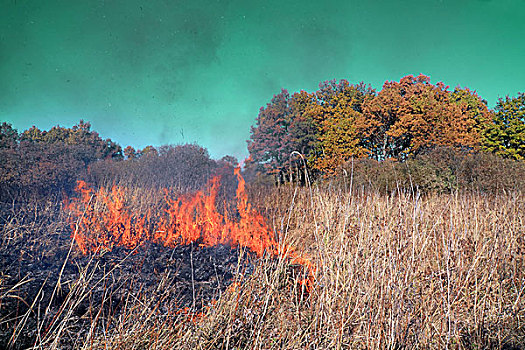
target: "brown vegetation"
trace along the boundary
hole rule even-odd
[[[135,280],[135,289],[126,289],[134,274],[105,270],[114,277],[108,282],[92,272],[102,267],[99,259],[113,259],[114,266],[126,266],[125,258],[137,262],[151,247],[130,255],[118,250],[95,257],[76,274],[71,274],[67,285],[78,287],[64,288],[67,306],[50,331],[36,339],[36,347],[61,348],[67,333],[67,344],[86,349],[201,348],[305,349],[362,348],[520,348],[525,346],[525,241],[524,237],[525,199],[522,193],[512,191],[489,194],[473,191],[465,191],[421,196],[416,192],[398,190],[385,194],[344,183],[326,182],[310,187],[251,188],[250,198],[255,206],[264,212],[277,233],[278,242],[293,246],[316,265],[314,286],[308,291],[298,282],[305,272],[282,257],[256,259],[248,270],[243,262],[235,269],[227,289],[215,289],[213,303],[209,298],[198,303],[204,308],[192,308],[191,298],[178,304],[170,280],[169,263],[156,267],[164,271],[156,281],[157,288],[146,288],[146,280]],[[96,307],[80,313],[75,312],[75,300],[93,300],[93,305],[108,303],[108,294],[91,294],[88,287],[95,277],[115,295],[129,295],[118,311],[112,314]],[[26,225],[3,225],[2,237],[11,237],[11,250],[16,236]],[[43,322],[46,317],[45,307],[38,309],[39,299],[25,300],[32,307],[32,315]],[[4,283],[0,284],[2,301],[16,297],[17,287]],[[60,234],[60,228],[50,220],[43,236]],[[80,320],[86,321],[83,332],[70,332]],[[32,251],[31,245],[24,248],[27,253]],[[172,298],[168,304],[159,301]]]

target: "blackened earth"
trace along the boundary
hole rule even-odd
[[[228,246],[202,247],[196,244],[170,248],[148,243],[133,251],[118,246],[111,251],[89,256],[80,254],[66,232],[41,241],[0,250],[0,348],[25,349],[34,345],[36,341],[55,331],[62,320],[68,318],[68,328],[61,333],[60,348],[74,348],[76,339],[88,332],[93,319],[97,318],[99,324],[116,317],[132,303],[137,300],[145,301],[157,313],[176,314],[180,311],[197,312],[217,298],[231,283],[237,273],[250,274],[253,267],[250,256]]]

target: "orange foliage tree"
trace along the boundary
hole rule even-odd
[[[310,117],[316,124],[317,140],[316,151],[310,155],[310,161],[315,169],[329,174],[352,157],[360,158],[368,155],[369,151],[365,148],[360,135],[364,126],[364,117],[362,111],[362,106],[365,98],[374,94],[373,90],[364,84],[352,85],[346,80],[342,80],[338,83],[334,80],[320,83],[320,88],[316,94],[318,103],[312,103],[305,109],[304,114]]]
[[[489,118],[489,112],[485,102],[480,99],[476,94],[467,89],[457,89],[452,94],[443,83],[431,84],[429,77],[422,75],[417,76],[406,76],[398,82],[386,82],[376,97],[366,100],[363,107],[365,118],[364,138],[368,139],[372,157],[381,160],[392,158],[402,160],[422,150],[437,146],[461,147],[475,149],[480,147],[483,126]]]

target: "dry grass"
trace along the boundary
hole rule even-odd
[[[124,343],[135,344],[136,337],[149,339],[146,346],[190,348],[259,348],[263,349],[344,348],[476,348],[525,347],[525,243],[524,236],[525,198],[520,194],[503,194],[495,196],[468,193],[425,197],[402,195],[355,194],[328,189],[286,189],[261,197],[260,205],[269,208],[282,240],[293,243],[301,252],[305,252],[317,265],[315,287],[308,293],[293,281],[293,267],[288,266],[285,260],[261,262],[255,272],[235,285],[197,322],[178,326],[157,324],[138,333],[128,332],[111,345],[117,348]]]
[[[525,200],[522,195],[504,194],[489,197],[479,194],[461,194],[434,196],[423,198],[402,195],[384,196],[369,194],[358,195],[330,190],[315,190],[313,196],[304,188],[286,201],[280,194],[267,199],[271,208],[284,208],[287,202],[290,206],[287,212],[283,210],[275,217],[287,241],[294,241],[297,248],[304,251],[317,263],[316,285],[307,298],[291,288],[281,288],[283,266],[262,267],[242,286],[234,317],[219,319],[212,317],[203,321],[203,328],[210,327],[213,347],[232,347],[229,338],[218,344],[216,328],[232,329],[236,346],[252,348],[416,348],[473,348],[525,346],[525,241],[524,236]],[[228,302],[223,302],[224,312],[232,312]]]
[[[93,312],[91,328],[76,339],[75,347],[85,349],[210,349],[304,349],[467,348],[525,348],[525,195],[513,193],[487,195],[469,192],[421,197],[400,192],[390,195],[346,191],[340,188],[326,187],[252,190],[253,201],[266,213],[278,232],[280,241],[292,244],[316,264],[315,283],[309,292],[297,282],[304,271],[299,267],[290,265],[285,258],[260,260],[252,274],[243,275],[240,270],[234,282],[225,293],[201,315],[178,313],[159,307],[158,298],[171,298],[169,283],[158,285],[154,299],[150,294],[131,298],[118,316],[99,321]],[[76,319],[64,315],[55,331],[39,343],[45,348],[58,348],[59,343],[50,338],[53,334],[57,337]],[[88,268],[79,278],[76,299],[81,298],[83,282],[90,276]]]

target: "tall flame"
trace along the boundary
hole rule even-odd
[[[92,252],[111,251],[116,245],[133,249],[149,241],[169,247],[197,243],[209,247],[221,244],[227,244],[233,247],[241,246],[247,248],[261,258],[264,254],[275,256],[282,252],[295,264],[303,265],[308,271],[311,280],[314,268],[310,261],[296,253],[292,246],[280,247],[276,241],[274,232],[267,226],[265,218],[253,208],[248,201],[243,177],[238,166],[234,171],[238,181],[236,195],[238,218],[229,217],[226,209],[222,215],[217,209],[216,200],[220,184],[219,177],[212,178],[208,184],[207,189],[199,191],[193,194],[172,199],[167,190],[164,191],[165,205],[164,213],[155,213],[150,210],[144,215],[135,215],[129,207],[125,205],[125,192],[123,188],[114,185],[110,191],[103,187],[96,191],[83,181],[79,181],[76,188],[78,196],[67,202],[67,207],[72,214],[70,224],[73,232],[72,236],[83,255]]]

